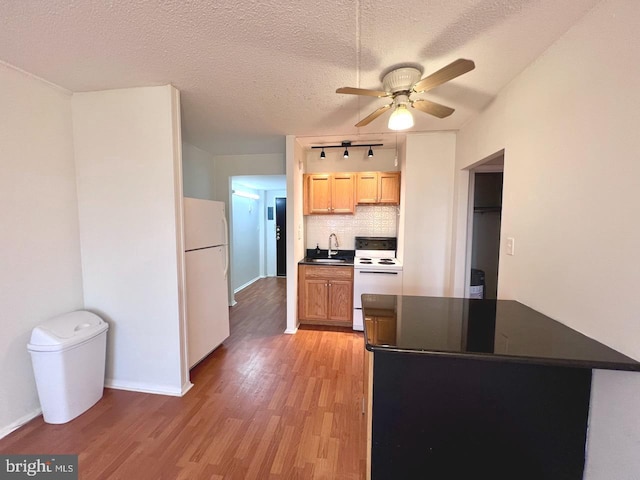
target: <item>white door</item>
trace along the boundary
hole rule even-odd
[[[229,324],[227,290],[227,284],[225,276],[226,258],[226,247],[214,247],[185,253],[186,263],[187,297],[188,359],[190,368],[206,356],[223,342],[230,335]]]

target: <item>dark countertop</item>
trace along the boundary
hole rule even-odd
[[[328,250],[316,249],[307,249],[305,258],[298,262],[299,265],[331,266],[353,266],[354,262],[355,250],[338,250],[337,254],[331,256],[332,259],[337,259],[344,260],[344,262],[338,263],[321,263],[312,261],[314,258],[321,259],[328,259]]]
[[[587,368],[640,371],[640,362],[624,355],[516,301],[384,295],[362,295],[366,348],[371,351],[393,351],[452,357]]]

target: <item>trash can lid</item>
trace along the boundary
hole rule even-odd
[[[91,312],[80,310],[58,316],[44,322],[32,330],[31,338],[27,347],[29,351],[58,351],[84,342],[94,337],[108,329],[108,324],[95,314]]]

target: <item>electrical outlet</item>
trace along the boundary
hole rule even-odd
[[[506,242],[506,254],[512,256],[514,255],[515,249],[515,239],[512,237],[507,237]]]

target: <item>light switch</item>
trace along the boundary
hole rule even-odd
[[[507,237],[506,244],[506,250],[507,248],[506,254],[512,256],[514,255],[515,245],[515,239],[512,237]]]

